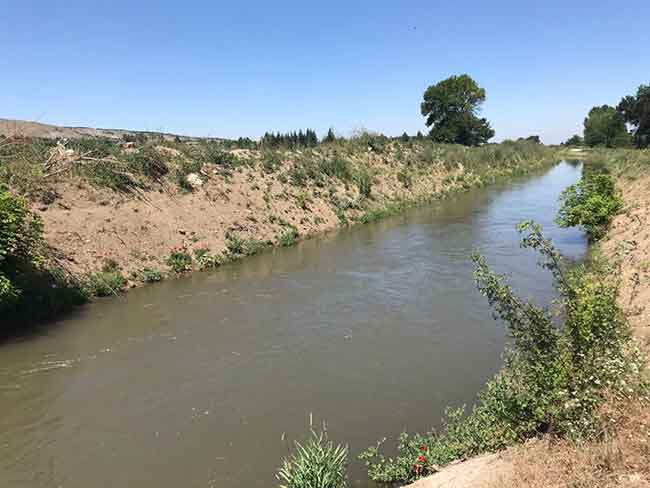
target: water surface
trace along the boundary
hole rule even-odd
[[[0,486],[74,488],[136,486],[140,488],[217,487],[273,487],[275,470],[287,450],[287,439],[303,438],[312,412],[315,421],[327,420],[330,437],[348,442],[354,454],[382,437],[435,427],[445,406],[472,403],[483,383],[499,368],[505,340],[503,326],[493,320],[483,297],[475,290],[469,254],[478,247],[497,271],[510,273],[518,291],[543,303],[552,296],[550,276],[538,273],[534,253],[520,249],[515,224],[528,217],[539,221],[565,255],[581,260],[587,248],[581,232],[557,228],[553,223],[559,192],[580,177],[580,167],[563,163],[542,175],[471,192],[382,221],[308,241],[209,272],[136,290],[126,296],[85,306],[75,315],[33,336],[0,345]],[[355,461],[350,470],[355,485],[365,485],[363,469]]]

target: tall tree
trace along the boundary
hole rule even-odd
[[[328,143],[333,142],[337,139],[336,138],[335,134],[332,128],[329,128],[326,136],[323,140],[323,142]]]
[[[467,74],[452,76],[434,85],[429,86],[425,92],[421,106],[421,114],[426,117],[426,124],[430,129],[430,136],[435,142],[456,143],[466,145],[478,145],[486,142],[495,134],[487,119],[478,117],[482,103],[486,100],[486,92]]]
[[[639,85],[636,95],[624,97],[618,105],[617,110],[622,117],[624,121],[632,127],[632,132],[636,146],[640,148],[650,146],[650,85]]]
[[[630,141],[629,135],[623,118],[614,107],[608,105],[604,105],[599,107],[593,107],[584,121],[584,141],[587,146],[594,146],[617,147],[628,145]]]

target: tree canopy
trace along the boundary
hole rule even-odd
[[[583,145],[583,138],[577,134],[572,136],[568,139],[563,144],[567,146],[579,146]]]
[[[455,143],[472,146],[484,143],[494,136],[494,131],[487,120],[478,116],[482,103],[486,100],[486,92],[468,74],[454,75],[434,85],[429,86],[425,91],[421,105],[421,114],[426,117],[426,124],[430,129],[430,136],[435,142],[450,143]]]
[[[630,139],[623,117],[615,108],[607,105],[593,107],[584,121],[584,141],[587,146],[594,146],[617,147],[629,145]]]
[[[636,146],[640,148],[650,146],[650,85],[641,85],[638,89],[636,95],[627,96],[622,99],[617,108],[618,113],[620,114],[624,122],[628,124],[632,127],[632,132]]]

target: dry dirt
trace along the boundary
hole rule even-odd
[[[479,457],[445,468],[440,472],[411,484],[408,488],[521,488],[650,488],[650,413],[646,404],[636,403],[617,404],[608,405],[608,416],[615,419],[618,425],[602,440],[578,446],[568,441],[555,441],[549,438],[530,442],[502,453]],[[619,301],[629,320],[635,335],[647,351],[650,340],[650,176],[633,180],[620,180],[619,185],[625,204],[624,211],[615,218],[606,238],[599,246],[604,256],[620,265],[620,282]]]
[[[341,225],[331,195],[351,202],[359,199],[356,185],[330,184],[320,189],[312,185],[297,187],[279,176],[289,168],[286,162],[270,175],[259,165],[253,167],[241,166],[228,177],[211,165],[204,166],[201,184],[191,192],[184,192],[174,183],[169,181],[146,191],[126,194],[94,187],[82,180],[67,176],[50,182],[50,192],[57,196],[53,203],[33,203],[33,209],[43,220],[46,241],[74,274],[99,270],[108,259],[117,262],[127,276],[133,271],[148,267],[168,271],[165,260],[173,248],[184,248],[187,252],[206,247],[214,254],[224,253],[228,232],[241,238],[277,242],[280,236],[293,226],[302,238],[333,230]],[[418,200],[430,197],[441,190],[444,177],[462,170],[447,171],[434,167],[418,177],[407,191],[397,178],[397,166],[381,157],[370,154],[363,156],[365,164],[375,175],[372,191],[371,208],[379,208],[393,200]],[[360,215],[361,211],[353,209],[346,212],[348,218]],[[238,157],[254,157],[251,151],[238,151]]]

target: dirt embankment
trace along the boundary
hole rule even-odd
[[[92,154],[58,145],[44,153],[45,164],[13,164],[8,180],[22,183],[30,197],[33,209],[43,220],[46,240],[67,269],[77,275],[97,271],[106,263],[115,263],[127,278],[146,268],[171,273],[167,260],[172,251],[179,249],[191,256],[198,250],[208,250],[211,255],[227,258],[233,239],[259,249],[268,245],[287,245],[297,238],[305,238],[359,221],[368,221],[407,205],[420,202],[491,182],[495,179],[536,170],[555,162],[555,151],[539,146],[514,145],[468,149],[419,143],[405,144],[383,140],[375,148],[354,139],[302,150],[258,150],[240,149],[225,151],[203,143],[134,146],[122,144],[99,162]],[[119,191],[92,182],[103,181],[115,186],[134,168],[147,168],[149,177],[134,175],[140,184],[129,185],[129,191]],[[197,166],[196,154],[202,155]],[[132,287],[139,282],[133,277]]]
[[[98,270],[106,260],[116,261],[126,275],[143,267],[154,267],[166,271],[165,259],[175,247],[192,254],[195,249],[208,249],[213,253],[225,253],[228,237],[279,244],[281,236],[289,229],[295,229],[301,238],[332,230],[369,212],[378,211],[395,202],[414,202],[456,189],[460,186],[447,178],[465,173],[461,168],[446,169],[440,165],[435,165],[419,175],[407,189],[396,176],[398,169],[391,159],[372,154],[350,157],[355,165],[363,165],[373,176],[371,195],[363,199],[355,183],[332,179],[324,186],[292,184],[286,172],[293,166],[289,158],[271,172],[258,165],[243,165],[228,174],[210,165],[203,166],[200,177],[195,177],[192,191],[183,190],[172,182],[164,182],[155,188],[130,194],[95,187],[79,178],[63,178],[51,183],[48,191],[57,197],[50,203],[36,202],[33,207],[43,220],[46,240],[67,262],[71,272],[80,273]],[[254,151],[241,151],[238,156],[242,158],[260,156]]]
[[[547,438],[530,441],[524,445],[496,454],[478,457],[455,465],[409,486],[413,488],[440,488],[444,487],[465,488],[557,488],[574,487],[649,488],[650,484],[650,416],[646,403],[630,402],[623,404],[607,404],[607,416],[616,420],[617,428],[601,440],[587,443],[579,446],[569,441]],[[650,343],[650,175],[633,180],[621,179],[619,185],[625,204],[623,212],[615,218],[606,237],[599,245],[599,249],[609,261],[620,265],[619,301],[642,348],[648,350]]]

